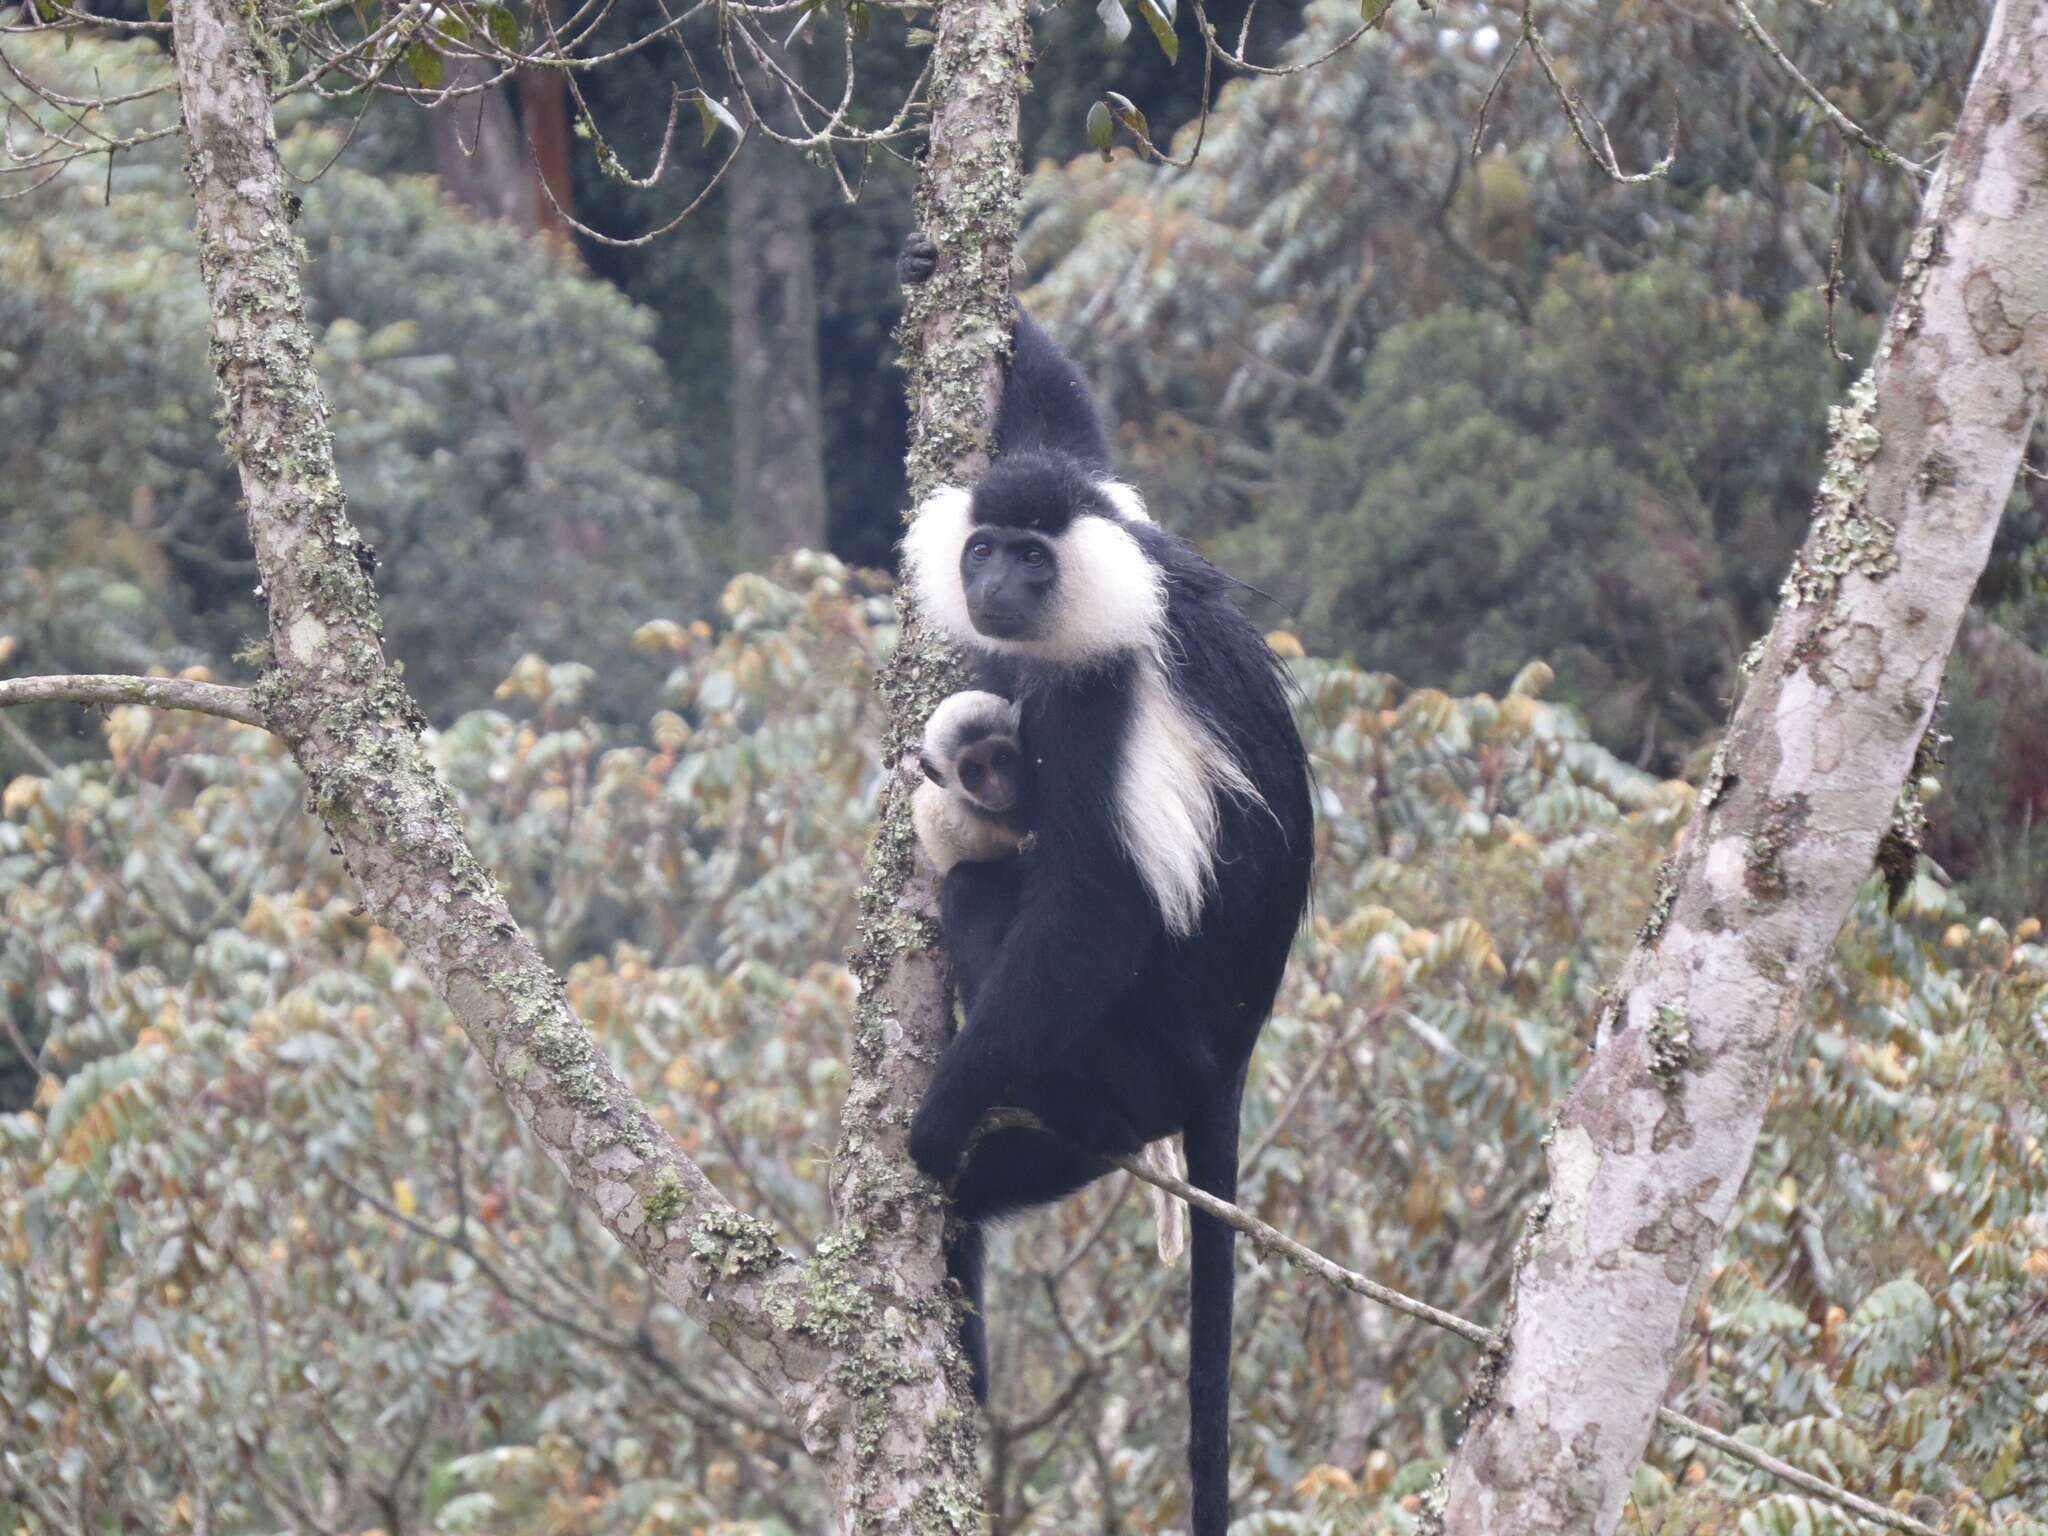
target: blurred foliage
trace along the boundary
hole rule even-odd
[[[1671,261],[1610,278],[1570,257],[1551,268],[1527,328],[1497,314],[1452,305],[1393,328],[1380,340],[1340,431],[1327,437],[1287,426],[1278,439],[1291,468],[1255,523],[1218,537],[1228,567],[1300,607],[1308,627],[1369,665],[1463,689],[1500,685],[1536,645],[1550,655],[1601,739],[1638,748],[1643,760],[1682,751],[1721,725],[1743,647],[1771,623],[1781,573],[1801,536],[1822,445],[1809,429],[1835,397],[1822,357],[1819,303],[1804,297],[1774,326],[1742,297],[1713,295],[1701,276]]]
[[[13,1028],[41,1040],[35,1101],[0,1121],[0,1519],[41,1527],[531,1533],[796,1532],[822,1528],[821,1485],[767,1398],[647,1287],[520,1130],[414,965],[357,907],[282,751],[259,731],[127,707],[106,714],[102,755],[7,783],[0,804],[0,997]],[[1693,793],[1610,756],[1531,665],[1503,696],[1454,697],[1344,664],[1296,662],[1322,810],[1316,904],[1248,1090],[1243,1199],[1264,1218],[1374,1275],[1482,1319],[1496,1317],[1550,1109],[1579,1067],[1595,999],[1631,936]],[[431,739],[477,843],[621,1070],[730,1196],[804,1243],[820,1235],[854,985],[842,962],[881,764],[870,677],[894,634],[886,597],[832,559],[804,556],[780,579],[738,577],[709,622],[648,624],[633,644],[669,670],[665,709],[629,731],[591,717],[586,666],[522,659],[496,701]],[[1673,1400],[1784,1457],[1969,1532],[2040,1532],[2048,1406],[2048,958],[2035,923],[2007,933],[1923,878],[1896,918],[1864,899],[1810,1008]],[[1183,1523],[1180,1272],[1160,1276],[1147,1205],[1116,1181],[1013,1226],[995,1244],[992,1498],[1001,1531],[1170,1530]],[[1240,1274],[1237,1464],[1246,1532],[1414,1531],[1420,1491],[1455,1439],[1470,1347],[1247,1256]],[[1624,1530],[1752,1536],[1843,1530],[1827,1512],[1696,1446],[1655,1442]]]
[[[1818,295],[1842,233],[1836,341],[1867,359],[1917,205],[1911,178],[1843,154],[1826,122],[1723,11],[1569,0],[1545,9],[1545,34],[1629,168],[1655,163],[1682,130],[1668,180],[1617,188],[1591,168],[1526,54],[1478,113],[1520,23],[1513,7],[1402,11],[1317,69],[1225,85],[1191,171],[1083,153],[1087,104],[1115,88],[1185,153],[1201,93],[1196,50],[1172,65],[1142,26],[1110,48],[1102,6],[1056,7],[1041,16],[1022,148],[1035,173],[1024,248],[1032,307],[1074,348],[1120,426],[1119,459],[1169,523],[1273,596],[1313,649],[1447,689],[1499,688],[1526,655],[1547,655],[1600,742],[1658,772],[1678,772],[1715,729],[1806,517],[1826,408],[1855,368],[1830,359]],[[385,561],[388,619],[431,713],[449,719],[523,651],[588,660],[646,619],[700,608],[730,568],[729,389],[728,251],[719,197],[670,237],[627,250],[585,241],[573,259],[448,216],[414,172],[432,163],[417,113],[378,109],[307,198],[312,294],[349,490]],[[25,669],[218,664],[260,623],[228,474],[210,440],[174,150],[163,145],[0,208],[1,334],[0,411],[0,467],[41,488],[0,560],[0,596]],[[858,202],[813,186],[830,544],[844,559],[887,564],[903,499],[904,400],[891,382],[895,251],[908,224],[912,164],[883,151],[841,161]],[[1913,155],[1936,153],[1961,97],[1984,19],[1979,0],[1759,0],[1773,35],[1847,110]],[[2047,797],[2009,668],[1982,663],[1950,689],[1963,739],[1939,856],[2003,920],[2048,904],[2048,862],[2029,854]],[[2048,647],[2048,480],[2016,492],[1978,606],[2038,654]],[[675,54],[651,47],[616,59],[583,82],[590,113],[629,170],[651,169],[667,123]],[[717,163],[688,136],[674,177],[651,189],[607,173],[585,140],[573,159],[578,215],[619,236],[667,222]],[[874,127],[925,61],[908,16],[880,10],[858,45],[854,123]],[[1301,64],[1356,27],[1355,5],[1287,0],[1250,8],[1252,57]],[[25,49],[19,58],[73,90],[126,87],[161,67],[147,45]],[[628,661],[594,681],[593,710],[614,725],[644,717],[652,674]],[[815,93],[836,100],[844,66],[825,29],[806,28],[790,46]],[[294,102],[306,170],[338,144],[339,109]],[[660,16],[649,0],[625,0],[600,39],[621,45]],[[1224,0],[1209,16],[1235,47],[1247,0]],[[692,48],[715,52],[715,17],[686,21]],[[0,739],[0,768],[31,765]]]
[[[1481,157],[1465,152],[1516,12],[1404,14],[1317,72],[1230,86],[1192,172],[1087,157],[1036,175],[1031,304],[1071,340],[1122,426],[1118,452],[1163,518],[1298,611],[1314,660],[1295,664],[1323,802],[1316,906],[1251,1078],[1243,1198],[1262,1216],[1348,1264],[1485,1321],[1497,1316],[1547,1124],[1692,794],[1672,773],[1711,729],[1803,522],[1824,411],[1840,384],[1819,312],[1838,187],[1847,210],[1838,341],[1867,355],[1914,209],[1911,184],[1853,159],[1719,11],[1567,0],[1544,26],[1629,168],[1653,163],[1685,125],[1670,180],[1621,190],[1597,179],[1523,59],[1490,105]],[[136,708],[10,714],[0,759],[0,1528],[794,1534],[824,1525],[821,1485],[774,1408],[581,1214],[404,953],[362,914],[283,753],[259,731]],[[716,202],[671,241],[570,259],[450,213],[426,178],[417,120],[381,110],[305,197],[309,296],[353,510],[384,554],[384,609],[475,843],[622,1071],[729,1195],[804,1243],[822,1233],[853,983],[843,963],[882,765],[870,681],[893,621],[873,581],[819,555],[718,587],[726,451],[724,233]],[[2006,636],[1957,668],[1937,850],[1970,884],[1917,880],[1897,915],[1866,894],[1815,993],[1671,1400],[1681,1409],[1959,1533],[2047,1534],[2048,1309],[2048,980],[2037,835],[2048,488],[2018,494],[1979,598]],[[170,144],[87,165],[0,211],[0,487],[0,595],[0,672],[216,668],[261,619],[229,469],[217,451],[188,207]],[[997,1239],[989,1500],[1001,1532],[1184,1528],[1181,1273],[1160,1277],[1145,1203],[1116,1180]],[[1408,1532],[1458,1429],[1470,1347],[1245,1257],[1235,1378],[1243,1532]],[[834,545],[880,561],[901,499],[901,396],[877,385],[909,170],[881,155],[859,206],[817,205]],[[1780,41],[1852,113],[1914,154],[1939,143],[1983,25],[1974,0],[1761,4]],[[1144,32],[1107,54],[1096,7],[1053,9],[1027,113],[1027,163],[1078,151],[1087,101],[1118,88],[1166,135],[1190,117],[1199,59],[1168,69]],[[1831,1536],[1843,1521],[1701,1446],[1656,1440],[1622,1529],[1659,1536]],[[647,49],[590,78],[591,106],[629,164],[644,171],[668,108],[666,55]],[[162,77],[152,46],[8,39],[9,62],[82,95]],[[675,211],[577,158],[578,210],[624,234]],[[1262,7],[1252,53],[1327,47],[1356,9]],[[288,153],[309,174],[341,147],[323,108],[287,104]],[[881,82],[921,60],[885,11],[871,49]]]
[[[454,215],[423,176],[372,177],[340,165],[303,189],[309,311],[351,514],[385,560],[377,578],[389,636],[427,710],[443,719],[480,702],[478,690],[527,650],[612,664],[592,688],[609,712],[643,713],[660,673],[632,659],[623,642],[639,622],[703,606],[721,579],[701,548],[695,499],[677,483],[665,423],[667,375],[648,341],[653,319],[537,242]],[[263,623],[233,469],[220,452],[188,193],[174,140],[70,170],[32,198],[0,202],[0,480],[12,488],[0,561],[0,603],[18,671],[85,671],[223,661]],[[167,62],[153,45],[8,38],[9,63],[63,90],[116,92],[161,80]],[[334,158],[339,138],[303,130],[286,145],[289,163],[308,173]],[[0,98],[27,112],[33,98],[1,76]],[[176,99],[136,107],[162,116]]]

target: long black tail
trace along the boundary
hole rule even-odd
[[[983,1291],[984,1250],[983,1229],[979,1222],[955,1221],[947,1237],[945,1254],[948,1274],[960,1287],[966,1304],[960,1319],[962,1349],[968,1360],[974,1399],[986,1405],[989,1385],[989,1365]]]
[[[1234,1230],[1213,1218],[1192,1212],[1189,1374],[1190,1456],[1193,1536],[1225,1536],[1229,1521],[1229,1379],[1234,1307]],[[1234,1203],[1237,1189],[1240,1083],[1234,1085],[1183,1133],[1191,1183],[1210,1194]]]

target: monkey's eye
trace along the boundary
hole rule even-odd
[[[964,786],[970,789],[978,789],[984,777],[984,770],[979,764],[968,763],[962,765],[959,770],[959,776]]]
[[[1009,771],[1014,765],[1015,759],[1013,754],[1005,751],[996,753],[993,757],[991,765],[994,770],[1000,773]]]
[[[969,557],[976,561],[986,561],[993,553],[993,545],[989,542],[984,540],[975,542],[969,546]]]
[[[1042,567],[1047,561],[1046,551],[1041,547],[1033,545],[1026,547],[1022,554],[1022,559],[1027,566],[1034,568]]]

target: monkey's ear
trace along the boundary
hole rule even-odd
[[[919,766],[925,777],[932,783],[942,788],[946,787],[946,781],[942,773],[929,755],[920,753],[918,758]]]

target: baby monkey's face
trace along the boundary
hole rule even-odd
[[[1005,736],[988,736],[968,744],[961,749],[955,760],[954,773],[960,791],[980,809],[993,816],[1008,816],[1016,810],[1021,800],[1021,756],[1016,742]]]

